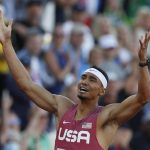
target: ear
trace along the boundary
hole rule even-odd
[[[107,89],[101,88],[99,90],[98,96],[103,96],[105,94],[106,90]]]

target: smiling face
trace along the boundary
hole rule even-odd
[[[99,98],[97,97],[104,95],[105,91],[105,90],[102,85],[101,81],[94,75],[91,73],[86,73],[82,75],[81,78],[81,79],[78,85],[78,97],[81,101],[88,100],[95,100]]]

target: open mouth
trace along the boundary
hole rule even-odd
[[[79,91],[83,93],[84,93],[89,91],[84,87],[80,87]]]

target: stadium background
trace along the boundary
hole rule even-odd
[[[144,33],[150,29],[150,0],[59,0],[0,0],[0,8],[8,19],[13,19],[12,42],[18,56],[21,61],[29,72],[33,80],[38,84],[44,87],[52,93],[65,95],[77,102],[76,91],[76,85],[80,78],[82,71],[92,65],[96,65],[104,69],[108,74],[110,81],[106,95],[99,100],[99,104],[104,106],[108,104],[122,101],[127,97],[137,92],[138,70],[138,40]],[[55,119],[53,115],[38,108],[34,105],[26,95],[19,90],[9,71],[8,67],[3,55],[2,47],[0,47],[0,149],[5,150],[53,150],[56,131],[55,126]],[[120,128],[117,133],[109,150],[150,150],[150,104],[147,104],[134,118]],[[148,48],[148,57],[150,57],[150,48]]]

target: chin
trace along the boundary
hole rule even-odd
[[[78,95],[78,98],[82,101],[89,99],[87,97],[82,95]]]

